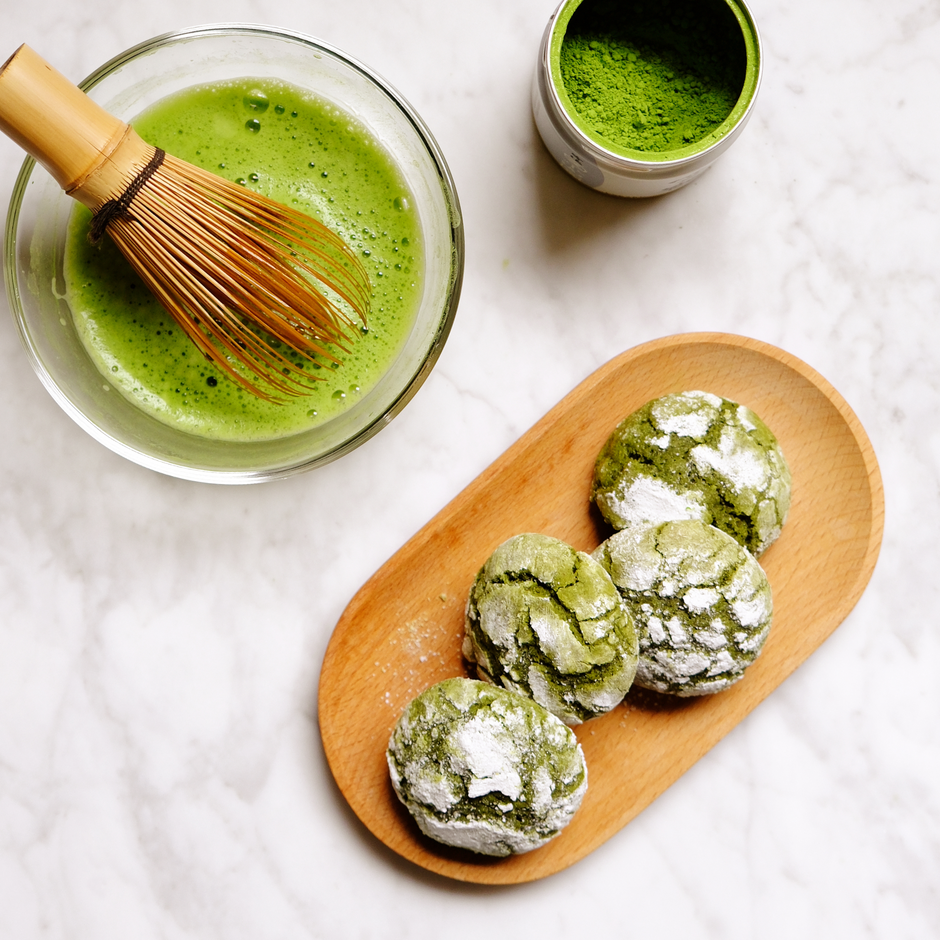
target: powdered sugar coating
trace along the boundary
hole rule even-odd
[[[425,834],[436,841],[487,855],[500,856],[531,851],[557,835],[577,811],[587,787],[587,770],[581,749],[572,731],[545,709],[525,696],[476,680],[457,678],[444,681],[418,695],[403,712],[392,734],[386,755],[394,791]]]
[[[652,526],[633,526],[616,533],[594,552],[594,557],[605,567],[633,612],[641,650],[635,684],[658,691],[687,697],[720,691],[741,679],[745,668],[757,658],[771,626],[773,605],[770,585],[760,565],[749,552],[724,532],[696,520],[680,520]]]
[[[790,508],[791,473],[776,438],[755,413],[745,406],[703,391],[691,391],[655,398],[621,422],[598,456],[591,494],[606,520],[618,530],[634,524],[648,525],[676,519],[698,519],[724,530],[757,556],[777,538]]]
[[[555,538],[531,533],[514,536],[497,548],[477,575],[467,602],[464,656],[475,665],[480,678],[530,696],[568,724],[575,724],[616,707],[630,688],[636,670],[638,646],[632,620],[606,570],[589,556]]]

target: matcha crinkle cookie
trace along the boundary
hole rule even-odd
[[[605,569],[588,555],[557,539],[537,534],[519,534],[498,547],[479,572],[468,597],[463,653],[475,665],[480,678],[529,696],[567,723],[573,725],[614,708],[623,698],[632,684],[637,664],[638,645],[632,619]]]
[[[680,520],[652,526],[632,526],[613,535],[594,552],[594,557],[604,565],[633,612],[639,638],[640,658],[635,684],[655,691],[683,696],[695,696],[721,691],[742,678],[745,668],[758,657],[771,626],[773,605],[770,585],[762,568],[749,552],[723,531],[696,520]]]
[[[386,756],[395,792],[425,834],[438,842],[492,856],[505,856],[534,850],[558,834],[577,811],[587,787],[587,771],[581,748],[569,727],[527,697],[477,680],[456,678],[445,680],[417,696],[402,713],[391,736]]]
[[[790,507],[791,474],[776,438],[760,418],[745,406],[703,391],[689,391],[654,399],[626,418],[616,429],[597,457],[591,495],[606,520],[617,530],[636,523],[651,524],[682,518],[698,519],[722,529],[758,556],[778,537]]]

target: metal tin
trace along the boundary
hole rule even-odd
[[[532,89],[532,104],[535,123],[547,148],[559,165],[581,183],[602,192],[625,197],[652,197],[681,188],[705,172],[737,139],[750,117],[761,79],[762,59],[759,32],[743,0],[724,0],[740,24],[746,52],[746,71],[741,93],[731,113],[717,129],[701,140],[679,150],[656,152],[632,151],[628,156],[607,148],[587,134],[573,119],[574,108],[567,96],[561,78],[559,59],[562,42],[572,15],[581,4],[592,0],[563,0],[550,19],[542,38]]]

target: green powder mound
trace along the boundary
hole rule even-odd
[[[493,553],[476,577],[468,599],[463,652],[481,678],[529,696],[570,725],[576,724],[616,707],[630,688],[636,671],[638,648],[633,622],[607,572],[588,555],[559,540],[538,534],[522,534],[506,541]]]
[[[609,0],[586,0],[571,17],[560,51],[560,67],[563,84],[581,124],[607,148],[648,152],[663,152],[687,147],[714,132],[732,111],[743,88],[746,71],[746,49],[740,25],[724,0],[658,0],[654,2],[613,2]]]
[[[634,614],[640,645],[640,659],[635,684],[660,692],[686,697],[719,692],[741,679],[745,668],[759,655],[773,620],[771,588],[760,565],[746,549],[720,530],[695,520],[683,520],[647,527],[637,526],[617,532],[594,552],[594,557],[606,568]]]
[[[504,856],[534,850],[558,834],[577,811],[587,787],[587,771],[582,751],[572,731],[548,711],[524,696],[475,680],[456,678],[441,682],[417,696],[403,712],[392,734],[386,754],[394,791],[427,836],[445,844],[492,856]]]
[[[762,553],[779,535],[790,509],[791,473],[776,438],[760,418],[743,405],[699,390],[663,396],[648,403],[621,422],[602,449],[596,462],[591,495],[606,520],[617,530],[636,523],[653,524],[673,519],[694,518],[713,525],[731,535],[755,555]]]

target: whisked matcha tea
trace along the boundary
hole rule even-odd
[[[271,80],[249,78],[186,89],[155,104],[130,123],[146,141],[178,157],[316,217],[344,239],[363,262],[372,286],[372,308],[367,326],[345,352],[336,351],[342,365],[323,364],[311,394],[278,403],[267,402],[238,387],[206,360],[142,283],[108,238],[95,248],[87,242],[89,212],[77,205],[70,222],[64,261],[68,303],[87,351],[113,387],[165,424],[205,437],[240,441],[263,440],[289,435],[327,421],[352,405],[376,384],[402,348],[421,301],[424,258],[420,227],[409,191],[388,153],[361,123],[344,111],[292,85]]]

